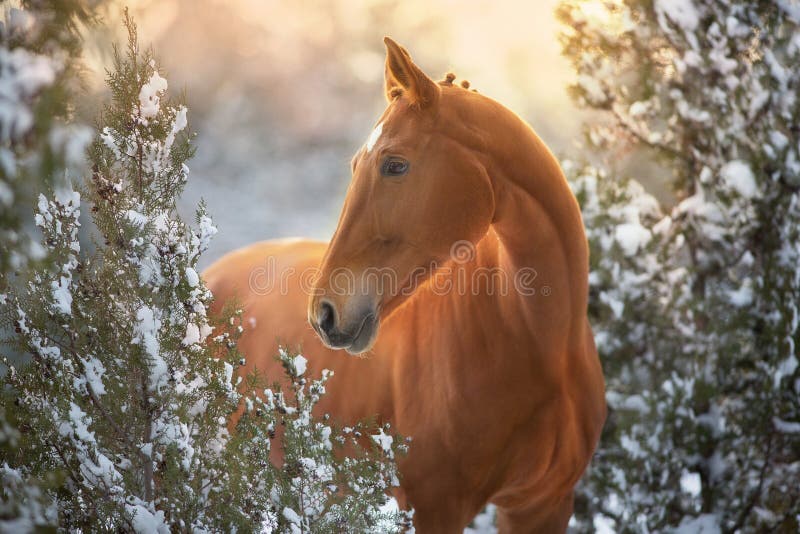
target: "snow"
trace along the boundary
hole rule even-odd
[[[169,374],[167,365],[160,353],[161,348],[158,339],[158,334],[161,327],[161,322],[157,310],[143,304],[137,311],[133,330],[134,335],[131,343],[140,345],[149,359],[150,372],[148,388],[152,391],[157,390],[166,385],[169,378]]]
[[[499,531],[495,525],[496,515],[496,506],[491,504],[490,504],[473,519],[471,526],[464,529],[464,534],[495,534]]]
[[[381,135],[383,126],[383,124],[381,121],[374,129],[369,136],[366,145],[367,153],[371,152]]]
[[[645,115],[648,111],[649,107],[650,107],[648,103],[643,101],[637,101],[632,104],[629,109],[629,114],[633,117],[639,117]]]
[[[57,281],[51,282],[51,288],[53,300],[53,306],[55,310],[66,315],[71,315],[72,297],[70,287],[71,279],[63,276]]]
[[[298,355],[294,357],[292,363],[297,375],[297,376],[301,376],[305,373],[307,366],[307,360],[302,355]]]
[[[702,63],[702,59],[700,55],[696,51],[692,50],[687,50],[683,57],[683,63],[688,66],[696,68],[700,67]]]
[[[596,534],[616,534],[616,529],[614,528],[614,524],[612,520],[606,517],[600,515],[596,515],[593,519],[593,526],[595,530]]]
[[[126,510],[132,517],[132,523],[134,530],[137,534],[150,534],[154,533],[163,534],[168,534],[170,531],[168,526],[165,522],[164,511],[151,512],[143,503],[132,505],[126,503]]]
[[[140,110],[140,114],[143,119],[149,119],[154,117],[159,113],[160,107],[160,98],[159,93],[165,91],[168,86],[167,81],[156,72],[153,72],[149,81],[142,86],[139,93]]]
[[[171,125],[171,129],[164,142],[164,151],[169,151],[174,143],[177,134],[184,129],[185,129],[188,123],[187,118],[187,108],[184,106],[180,106]]]
[[[63,156],[67,166],[76,169],[83,169],[86,165],[86,151],[94,136],[94,132],[91,128],[81,125],[67,125],[55,124],[49,134],[49,142],[55,153],[59,153]]]
[[[692,0],[655,0],[655,8],[661,27],[666,31],[670,30],[665,23],[665,16],[683,30],[691,33],[697,29],[699,22],[699,14]]]
[[[783,150],[789,144],[789,140],[782,132],[775,130],[777,131],[772,131],[769,135],[772,146],[779,151]]]
[[[0,49],[0,139],[3,143],[22,137],[32,128],[34,119],[33,111],[29,105],[36,94],[44,88],[54,83],[56,76],[62,69],[61,63],[50,57],[33,53],[22,47],[16,47],[12,51],[3,46]]]
[[[613,409],[630,410],[638,412],[643,415],[649,413],[650,409],[645,399],[640,395],[636,394],[623,396],[617,392],[611,391],[607,391],[606,396],[607,402]]]
[[[83,365],[85,379],[92,392],[98,397],[105,394],[106,390],[102,379],[105,373],[105,368],[102,362],[97,357],[90,357],[81,360]]]
[[[198,326],[200,326],[200,341],[204,341],[213,331],[213,327],[207,324],[208,323],[204,323]]]
[[[780,363],[774,374],[773,379],[775,388],[778,388],[783,377],[789,376],[793,375],[798,366],[798,358],[794,355],[790,355]]]
[[[796,0],[777,0],[776,4],[783,11],[793,20],[797,23],[800,23],[800,4],[798,4]]]
[[[0,182],[0,204],[7,208],[13,206],[14,196],[14,192],[5,182]],[[5,169],[3,169],[7,175],[11,175],[13,172],[9,172]]]
[[[218,231],[211,218],[207,216],[201,216],[198,227],[197,246],[200,252],[207,250],[211,240]]]
[[[593,104],[601,104],[607,100],[607,96],[600,83],[596,78],[583,74],[582,74],[577,77],[577,84],[585,93],[588,100]]]
[[[40,194],[37,201],[37,211],[34,216],[34,222],[42,231],[55,233],[59,239],[66,238],[69,252],[65,262],[60,265],[61,276],[50,282],[51,307],[52,311],[69,316],[72,312],[72,272],[78,265],[77,254],[80,250],[77,232],[80,225],[80,194],[65,185],[54,190],[54,200],[49,202],[44,195]],[[37,253],[45,251],[40,248],[31,248],[31,252]]]
[[[620,439],[620,443],[625,450],[627,450],[631,457],[638,459],[646,457],[646,453],[642,448],[639,442],[633,439],[626,435],[622,435]]]
[[[741,196],[747,198],[753,198],[757,196],[759,192],[754,175],[749,164],[740,160],[735,160],[729,162],[722,167],[720,171],[720,175],[725,184],[734,190]]]
[[[615,238],[626,256],[634,256],[640,249],[648,244],[652,237],[651,231],[637,223],[622,223],[615,228]]]
[[[108,127],[104,127],[100,134],[100,138],[108,149],[112,151],[116,159],[121,159],[121,153],[116,141],[114,133],[116,133],[114,130]]]
[[[160,322],[155,316],[154,310],[148,306],[143,306],[136,312],[136,318],[137,322],[134,326],[134,338],[133,343],[141,345],[147,354],[154,358],[159,357],[159,344],[157,339],[158,331],[160,328]]]
[[[371,435],[372,440],[378,445],[380,446],[384,453],[388,455],[390,458],[393,457],[392,444],[393,446],[394,438],[390,434],[386,434],[381,427],[378,434]]]
[[[186,280],[190,287],[197,287],[199,283],[199,278],[198,274],[195,269],[191,267],[187,267],[185,270]]]
[[[301,525],[301,517],[293,509],[289,507],[284,507],[282,514],[291,524],[296,525]]]
[[[700,495],[702,487],[701,478],[699,473],[684,471],[681,476],[680,481],[680,485],[682,490],[695,498]]]
[[[748,111],[748,118],[753,119],[769,101],[771,96],[771,92],[768,89],[764,88],[760,81],[756,80],[753,84],[751,91],[750,104]]]
[[[732,37],[742,38],[746,37],[750,34],[751,28],[735,16],[731,15],[725,19],[725,32]]]
[[[200,342],[201,338],[200,331],[199,327],[193,323],[187,323],[186,333],[182,341],[183,346],[188,346],[193,345]]]
[[[673,534],[720,534],[721,530],[718,517],[713,514],[704,514],[694,518],[685,518],[681,523],[679,527],[673,531]]]
[[[719,204],[714,202],[708,201],[703,187],[698,186],[695,194],[686,198],[678,204],[675,209],[675,215],[687,214],[694,218],[702,227],[704,233],[709,239],[716,240],[722,240],[726,232],[726,224],[725,217]]]
[[[753,295],[752,284],[748,278],[738,289],[730,290],[728,294],[731,304],[740,308],[748,306],[753,302]]]
[[[728,75],[733,74],[738,65],[736,60],[728,56],[726,48],[715,48],[709,52],[709,59],[715,70],[724,75]],[[769,95],[767,94],[765,99],[763,91],[757,95],[756,104],[751,103],[751,109],[757,109],[768,100]],[[733,78],[726,83],[733,89],[740,82],[735,78]]]
[[[669,216],[665,216],[652,226],[652,230],[653,234],[658,235],[665,235],[672,226],[673,222],[672,218]]]
[[[131,209],[125,212],[125,216],[130,223],[139,228],[143,228],[147,224],[148,220],[147,216],[135,210]]]
[[[31,13],[24,9],[12,8],[6,12],[6,15],[8,28],[7,30],[9,34],[16,33],[23,33],[33,30],[35,23],[35,16]]]
[[[625,305],[623,301],[617,298],[608,292],[603,291],[600,295],[600,300],[611,308],[612,312],[617,319],[621,318],[624,311]]]
[[[35,532],[43,530],[42,525],[58,525],[58,509],[54,502],[42,502],[42,492],[40,486],[30,484],[28,474],[22,470],[11,467],[4,461],[0,466],[0,482],[3,488],[5,510],[13,510],[11,514],[6,513],[0,516],[0,532],[6,533],[23,532]],[[18,503],[25,502],[23,506],[13,507],[14,502]],[[11,496],[10,502],[12,507],[9,507],[9,496]]]
[[[709,123],[711,120],[711,115],[708,111],[695,108],[690,105],[682,98],[676,101],[676,109],[682,117],[695,122],[702,123]]]
[[[788,434],[800,434],[800,422],[792,422],[786,421],[777,417],[773,417],[772,421],[773,421],[774,428],[780,432]]]
[[[95,435],[88,429],[88,424],[91,424],[91,419],[75,402],[70,402],[70,409],[68,414],[69,420],[63,421],[58,425],[58,432],[63,437],[73,437],[76,439],[88,444],[95,444]]]
[[[233,375],[234,368],[231,364],[227,362],[223,362],[224,370],[225,383],[231,383]]]

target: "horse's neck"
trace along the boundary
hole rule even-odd
[[[495,157],[489,164],[488,170],[494,185],[496,208],[493,227],[501,242],[505,261],[514,269],[535,269],[537,286],[540,291],[550,291],[550,303],[557,302],[571,318],[580,319],[585,315],[588,293],[588,249],[578,205],[555,158],[540,139],[525,125],[520,123],[515,143],[504,144],[498,151],[501,157]],[[528,305],[538,307],[544,303],[522,298]]]
[[[528,367],[539,373],[563,374],[567,354],[576,350],[572,344],[584,342],[586,325],[585,320],[588,286],[588,252],[578,206],[554,157],[529,128],[519,121],[519,130],[496,136],[498,145],[484,163],[493,183],[496,204],[495,219],[488,233],[478,245],[475,262],[470,265],[449,265],[450,269],[466,268],[466,290],[452,291],[445,296],[431,290],[423,291],[412,303],[422,317],[430,317],[430,310],[436,309],[436,321],[459,331],[459,353],[452,355],[464,363],[467,357],[486,358],[485,348],[502,354],[510,369]],[[509,282],[506,295],[496,287],[488,293],[485,285],[487,276],[471,276],[477,269],[499,269]],[[476,348],[464,353],[469,346]]]

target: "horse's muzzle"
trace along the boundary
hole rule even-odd
[[[377,314],[374,310],[369,309],[346,320],[341,317],[333,303],[326,299],[319,299],[311,309],[309,315],[309,323],[317,333],[324,345],[332,349],[344,349],[351,354],[360,354],[370,349],[374,343],[378,328],[379,322]]]

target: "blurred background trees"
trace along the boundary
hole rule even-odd
[[[558,12],[567,27],[561,41],[578,77],[572,91],[578,103],[599,113],[586,129],[589,144],[606,155],[628,150],[642,152],[672,174],[669,182],[679,202],[662,206],[637,183],[598,166],[567,165],[583,209],[592,251],[591,312],[607,380],[610,415],[600,448],[581,489],[577,517],[583,529],[597,527],[616,532],[649,532],[681,527],[690,532],[797,532],[800,509],[800,386],[798,367],[800,280],[800,75],[795,67],[800,61],[800,5],[789,2],[726,2],[699,0],[626,1],[622,2],[564,1]]]
[[[51,266],[54,260],[46,257],[46,253],[32,232],[34,198],[39,192],[64,186],[66,172],[81,172],[86,169],[85,148],[91,140],[91,131],[73,118],[72,96],[76,93],[75,74],[79,67],[82,44],[79,26],[93,23],[93,12],[82,1],[65,1],[57,3],[37,3],[25,10],[6,9],[0,28],[0,314],[4,315],[11,309],[7,294],[10,280],[16,271],[26,268],[32,262]],[[58,485],[60,479],[56,473],[47,473],[35,478],[30,473],[12,469],[4,460],[19,448],[27,422],[14,407],[12,394],[3,386],[0,396],[0,455],[4,461],[0,469],[2,492],[0,496],[0,521],[3,528],[31,529],[35,525],[55,524],[55,512],[42,490]],[[7,324],[0,324],[0,334],[5,339],[11,332]],[[5,344],[0,353],[5,363],[10,350]],[[9,371],[2,365],[3,375]]]
[[[23,221],[29,220],[34,196],[44,186],[58,184],[67,170],[85,170],[84,149],[91,139],[91,131],[72,120],[74,111],[72,96],[77,92],[76,72],[79,68],[82,49],[81,26],[94,22],[94,10],[79,0],[55,3],[39,2],[25,10],[7,10],[0,28],[0,127],[0,271],[4,274],[23,267],[29,259],[42,259],[43,251],[31,240]],[[0,280],[0,291],[4,287],[6,279],[5,275]]]

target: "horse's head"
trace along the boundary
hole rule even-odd
[[[389,103],[366,142],[352,159],[352,178],[337,229],[326,253],[309,304],[309,321],[326,345],[358,354],[370,349],[376,338],[380,317],[389,315],[429,276],[433,267],[448,258],[454,243],[462,241],[476,242],[486,233],[494,214],[494,201],[491,183],[482,160],[483,134],[474,127],[476,117],[471,112],[482,98],[470,91],[452,85],[452,77],[441,83],[434,82],[413,63],[407,51],[389,38],[385,38],[387,53],[385,69],[385,93]]]

